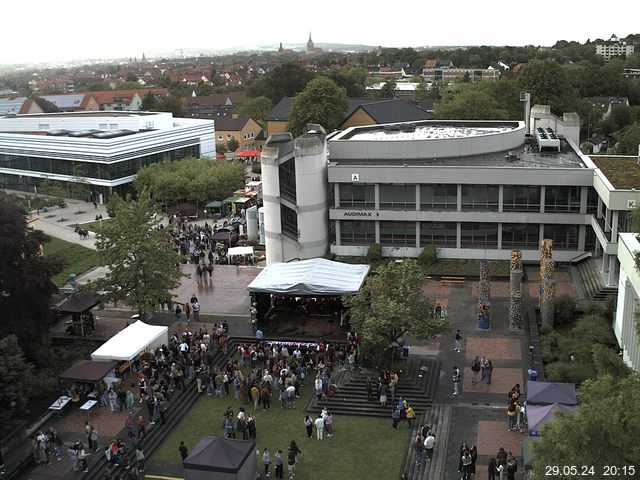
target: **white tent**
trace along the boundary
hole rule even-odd
[[[287,263],[273,263],[268,265],[247,287],[250,292],[257,292],[290,295],[313,295],[338,296],[347,293],[354,293],[359,290],[369,271],[370,265],[357,265],[341,263],[319,258]]]
[[[141,321],[137,321],[120,332],[113,337],[91,354],[92,360],[107,360],[130,361],[143,351],[148,349],[152,349],[163,344],[168,345],[168,326],[156,326],[147,324]]]

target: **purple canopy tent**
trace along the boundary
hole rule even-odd
[[[576,393],[575,384],[569,383],[537,382],[528,380],[526,387],[526,397],[528,405],[547,405],[556,403],[564,405],[578,405]]]
[[[531,432],[538,432],[544,423],[550,422],[554,421],[556,416],[559,412],[564,413],[573,413],[578,408],[575,406],[563,405],[556,403],[549,405],[528,405],[526,409],[527,420],[530,433]]]

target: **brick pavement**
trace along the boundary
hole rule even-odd
[[[462,390],[463,393],[485,393],[504,394],[505,403],[507,399],[507,394],[514,385],[518,384],[523,385],[523,373],[521,368],[494,368],[492,379],[492,383],[488,385],[482,382],[478,384],[472,384],[473,373],[469,367],[465,367],[463,375]],[[478,378],[480,381],[480,374]]]
[[[503,281],[492,281],[490,287],[490,294],[491,298],[508,298],[510,294],[510,287],[509,282]],[[473,282],[472,287],[472,295],[476,300],[478,297],[478,290],[479,282]]]
[[[522,439],[523,435],[519,432],[513,431],[509,432],[507,426],[507,417],[505,413],[503,421],[478,421],[478,439],[477,443],[478,451],[478,455],[486,455],[491,456],[496,454],[501,446],[508,452],[511,451],[516,457],[521,457],[522,453]]]
[[[465,353],[465,358],[469,363],[477,356],[486,355],[488,359],[492,360],[495,366],[495,360],[520,360],[522,357],[521,350],[522,348],[520,339],[510,338],[495,338],[479,336],[471,336],[467,338]]]

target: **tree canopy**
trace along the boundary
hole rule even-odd
[[[264,96],[258,96],[260,97],[248,98],[241,104],[238,113],[242,116],[248,116],[264,127],[265,125],[265,118],[273,108],[273,104],[269,98]]]
[[[97,236],[96,245],[99,256],[100,265],[107,266],[110,272],[90,286],[97,291],[104,292],[106,299],[122,300],[140,314],[155,311],[160,300],[171,299],[170,291],[176,288],[182,275],[177,268],[181,258],[174,250],[164,229],[160,229],[154,205],[147,190],[142,190],[137,200],[126,201],[117,196],[112,197],[110,206],[116,216],[109,222],[105,222]]]
[[[274,69],[252,83],[247,90],[247,94],[251,97],[255,97],[264,96],[269,98],[273,104],[277,104],[283,97],[293,96],[302,91],[310,80],[314,77],[313,73],[307,71],[301,66],[291,63],[286,63]]]
[[[444,101],[436,107],[436,118],[441,119],[485,120],[503,120],[509,118],[509,114],[505,109],[501,108],[497,101],[487,93],[469,89],[464,89],[463,91],[446,97]]]
[[[634,122],[633,124],[625,129],[620,140],[616,145],[616,153],[623,155],[637,155],[640,144],[640,122]]]
[[[15,333],[29,359],[40,365],[41,361],[46,361],[42,356],[42,346],[48,342],[49,327],[52,316],[50,311],[51,297],[58,290],[51,278],[61,270],[61,265],[41,255],[40,247],[50,239],[42,231],[30,229],[24,211],[18,206],[0,197],[0,270],[0,309],[3,313],[3,318],[0,324],[0,338]]]
[[[640,405],[640,378],[634,374],[621,378],[615,378],[610,375],[604,375],[592,380],[585,381],[579,389],[580,405],[575,413],[568,415],[559,415],[556,420],[543,426],[541,441],[534,445],[535,458],[534,479],[539,480],[546,478],[546,465],[594,465],[597,477],[601,476],[606,465],[626,466],[633,465],[638,469],[637,461],[640,456],[640,443],[631,440],[631,432],[640,432],[640,417],[633,405]],[[575,479],[575,476],[561,474],[555,479],[562,480]],[[637,476],[626,474],[631,478]],[[635,475],[639,473],[637,469]]]
[[[157,164],[142,168],[139,172],[134,183],[135,188],[140,191],[146,188],[156,200],[166,205],[172,205],[187,202],[203,205],[212,200],[222,200],[228,197],[236,190],[244,186],[244,165],[234,162],[190,158],[177,161]]]
[[[522,89],[531,93],[531,101],[532,105],[539,104],[549,105],[555,114],[561,115],[565,112],[574,111],[577,97],[575,92],[570,86],[569,79],[563,67],[556,60],[546,59],[544,60],[535,60],[525,64],[518,76],[518,83]]]
[[[348,107],[345,89],[336,85],[333,81],[325,77],[318,77],[308,83],[304,90],[296,96],[289,114],[288,129],[295,137],[304,132],[307,123],[314,123],[322,125],[328,132],[337,128],[343,120]]]
[[[350,324],[362,337],[364,343],[384,349],[397,348],[402,342],[406,334],[420,339],[424,339],[447,332],[450,328],[449,320],[433,313],[434,302],[423,295],[422,288],[426,279],[426,272],[418,266],[414,259],[404,259],[401,263],[391,262],[381,265],[369,276],[360,290],[355,294],[343,296],[343,302],[350,310],[351,317]]]
[[[0,372],[0,403],[3,407],[0,411],[0,419],[21,418],[27,411],[27,402],[37,391],[41,390],[43,378],[38,375],[33,364],[29,363],[25,356],[15,335],[7,335],[0,339]]]
[[[345,88],[348,97],[362,97],[366,95],[366,84],[368,76],[368,73],[366,69],[361,67],[353,66],[337,70],[332,70],[326,75],[340,87]]]

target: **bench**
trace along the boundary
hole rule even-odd
[[[71,400],[71,398],[67,396],[60,396],[49,408],[49,410],[54,410],[52,411],[57,412],[58,415],[61,415],[64,408],[68,405]]]
[[[452,284],[462,285],[465,281],[465,277],[453,276],[444,276],[440,278],[443,285]]]

